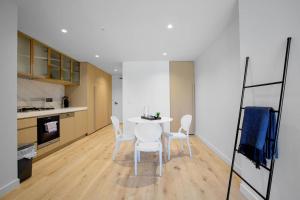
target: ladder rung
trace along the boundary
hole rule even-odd
[[[271,112],[278,112],[278,110],[274,110]],[[244,107],[240,108],[243,110],[246,108]]]
[[[263,199],[266,199],[266,197],[264,196],[257,190],[247,181],[238,173],[233,169],[233,171],[239,178],[243,180],[243,182],[244,182],[254,191]]]
[[[271,171],[271,169],[264,165],[259,165],[268,171]]]
[[[282,84],[284,82],[280,81],[276,81],[278,82],[273,82],[261,84],[250,85],[248,86],[244,86],[244,88],[251,88],[255,87],[266,86],[278,84]]]
[[[264,165],[259,165],[268,171],[271,171],[271,169]],[[235,149],[236,152],[239,153],[238,150],[239,149]]]

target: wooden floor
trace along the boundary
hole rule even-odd
[[[36,200],[46,199],[71,200],[107,200],[122,199],[153,200],[157,199],[166,200],[174,200],[178,199],[189,200],[224,200],[226,194],[229,170],[229,167],[221,160],[205,145],[195,136],[191,137],[193,156],[192,160],[188,157],[188,153],[185,146],[184,152],[180,152],[180,145],[176,142],[172,143],[171,161],[164,164],[162,177],[158,177],[158,158],[156,154],[142,154],[137,177],[133,175],[133,148],[132,143],[122,144],[121,150],[116,159],[116,161],[112,161],[111,157],[114,144],[114,135],[111,125],[64,148],[49,156],[33,164],[33,176],[29,179],[21,184],[20,187],[6,195],[3,199]],[[231,199],[244,199],[239,192],[239,180],[234,178],[233,183]]]

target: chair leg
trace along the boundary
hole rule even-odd
[[[138,162],[142,161],[141,160],[141,152],[139,150],[137,156],[138,154]]]
[[[112,159],[115,160],[116,155],[119,149],[119,141],[116,141],[114,151],[113,150],[113,155]]]
[[[160,170],[160,176],[162,176],[162,149],[160,149],[159,154]]]
[[[170,146],[171,140],[172,139],[168,138],[168,160],[170,160]]]
[[[167,152],[168,140],[166,139],[168,139],[165,133],[162,137],[163,152],[164,154],[163,153],[164,157],[168,154],[166,154]]]
[[[181,151],[185,150],[183,148],[183,142],[184,141],[180,140],[180,143]]]
[[[168,138],[166,134],[163,136],[163,141],[164,143],[163,144],[165,149],[166,149],[168,142]]]
[[[187,144],[189,149],[190,157],[192,157],[192,153],[190,144],[189,140],[187,140]]]
[[[135,149],[134,156],[134,164],[135,172],[135,176],[137,176],[137,161],[138,157],[137,159],[138,154],[137,156],[137,152]]]

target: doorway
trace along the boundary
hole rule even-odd
[[[112,77],[112,114],[115,116],[119,118],[120,122],[123,122],[122,115],[122,81],[122,76],[120,75],[116,75]]]

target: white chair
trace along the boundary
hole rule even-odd
[[[192,153],[190,145],[189,136],[189,131],[192,120],[192,116],[190,115],[184,115],[181,119],[181,125],[180,129],[176,132],[166,133],[166,135],[168,142],[168,160],[170,160],[170,149],[171,141],[175,139],[176,139],[180,140],[181,144],[181,148],[183,149],[182,142],[182,140],[186,140],[189,151],[190,157],[192,157]],[[185,133],[183,132],[184,130],[185,132]]]
[[[112,159],[115,160],[116,155],[119,150],[120,146],[121,143],[125,141],[131,141],[135,140],[135,136],[132,134],[124,134],[121,129],[119,119],[115,116],[111,116],[111,119],[115,133],[115,148],[113,154]]]
[[[135,169],[135,175],[137,175],[137,162],[140,161],[140,152],[159,152],[160,172],[160,177],[162,174],[162,145],[161,140],[162,128],[157,124],[150,124],[144,123],[146,124],[138,124],[135,128],[135,135],[137,139],[136,143],[135,144],[134,161]]]

